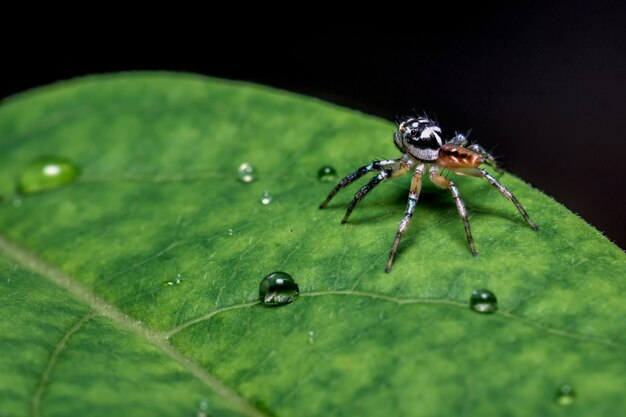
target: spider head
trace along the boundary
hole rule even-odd
[[[398,129],[394,136],[394,142],[399,149],[422,161],[435,161],[438,157],[439,149],[443,143],[440,135],[441,131],[440,127],[435,122],[424,116],[407,118],[399,124]]]

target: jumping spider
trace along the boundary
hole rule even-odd
[[[376,186],[384,180],[396,178],[413,170],[407,206],[404,217],[400,222],[385,271],[390,273],[400,240],[407,229],[414,212],[421,188],[422,178],[427,170],[431,181],[438,187],[451,190],[459,214],[462,219],[472,255],[477,255],[472,236],[466,208],[455,183],[442,175],[443,170],[447,170],[457,174],[484,178],[505,197],[512,202],[531,228],[536,231],[538,227],[529,217],[525,210],[516,198],[490,174],[479,166],[484,163],[498,170],[494,158],[478,144],[469,145],[465,135],[458,133],[451,139],[444,142],[441,137],[441,130],[437,123],[425,116],[407,118],[400,123],[393,137],[396,147],[405,154],[400,158],[387,160],[377,160],[360,168],[340,181],[321,204],[320,209],[325,207],[340,190],[371,171],[378,171],[377,175],[358,191],[348,206],[342,221],[345,224],[356,205],[362,199]]]

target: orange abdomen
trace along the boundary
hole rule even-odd
[[[438,164],[450,169],[459,168],[475,168],[484,162],[484,158],[480,155],[466,148],[459,145],[449,144],[444,144],[439,150]]]

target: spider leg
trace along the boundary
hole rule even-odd
[[[424,171],[424,165],[420,164],[416,168],[413,175],[407,205],[404,216],[398,227],[398,229],[390,252],[389,259],[386,267],[385,272],[390,272],[401,238],[406,231],[412,218],[419,196],[421,188],[421,182]]]
[[[384,170],[380,172],[367,183],[357,192],[352,200],[349,204],[347,208],[344,216],[341,222],[343,224],[347,223],[349,217],[352,212],[359,201],[363,199],[371,190],[381,182],[389,177],[390,174],[389,171]]]
[[[406,173],[414,162],[407,160],[402,160],[398,166],[387,169],[383,169],[356,193],[353,199],[349,204],[346,210],[346,212],[341,222],[343,224],[347,223],[348,219],[355,207],[373,188],[386,179],[395,178]]]
[[[456,185],[453,181],[449,180],[441,175],[437,167],[434,166],[430,168],[430,178],[433,183],[441,188],[450,189],[453,197],[454,198],[459,216],[462,218],[469,246],[473,256],[478,255],[474,244],[468,217],[467,210],[462,199],[459,191]]]
[[[460,133],[457,132],[454,137],[453,137],[445,143],[449,143],[462,146],[466,146],[468,142],[467,135]]]
[[[367,165],[361,167],[356,171],[348,175],[339,182],[331,191],[325,200],[320,204],[319,208],[322,209],[330,202],[339,191],[353,182],[360,178],[367,173],[373,171],[380,171],[386,166],[391,165],[398,162],[401,159],[394,159],[390,160],[374,161]]]
[[[505,197],[514,204],[519,212],[531,228],[536,231],[538,230],[538,226],[530,219],[527,213],[523,207],[519,202],[515,196],[502,185],[492,176],[486,171],[477,167],[476,172],[477,175],[486,179],[492,185]]]

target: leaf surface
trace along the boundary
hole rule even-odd
[[[626,255],[593,228],[548,197],[508,173],[498,177],[524,205],[541,230],[533,233],[509,202],[486,182],[475,178],[455,178],[469,211],[479,256],[472,258],[451,195],[426,184],[391,273],[384,273],[388,251],[405,208],[409,177],[382,184],[358,205],[347,226],[338,224],[357,185],[339,194],[325,211],[317,208],[334,184],[317,179],[318,168],[330,164],[342,176],[376,158],[398,156],[391,139],[393,124],[314,100],[262,87],[179,74],[151,73],[91,77],[47,87],[10,99],[0,106],[0,225],[0,350],[0,415],[143,415],[272,416],[617,415],[626,411],[626,305],[622,299],[626,289]],[[48,155],[75,162],[81,173],[75,182],[51,190],[18,196],[15,181],[32,162]],[[291,273],[301,289],[300,297],[290,305],[271,309],[257,303],[259,280],[276,270]],[[478,314],[467,308],[471,292],[485,287],[497,295],[500,309],[493,315]],[[576,401],[568,407],[556,405],[555,394],[563,383],[575,387]],[[236,168],[245,161],[256,167],[254,182],[239,182]],[[265,191],[273,197],[269,204],[260,203]]]

